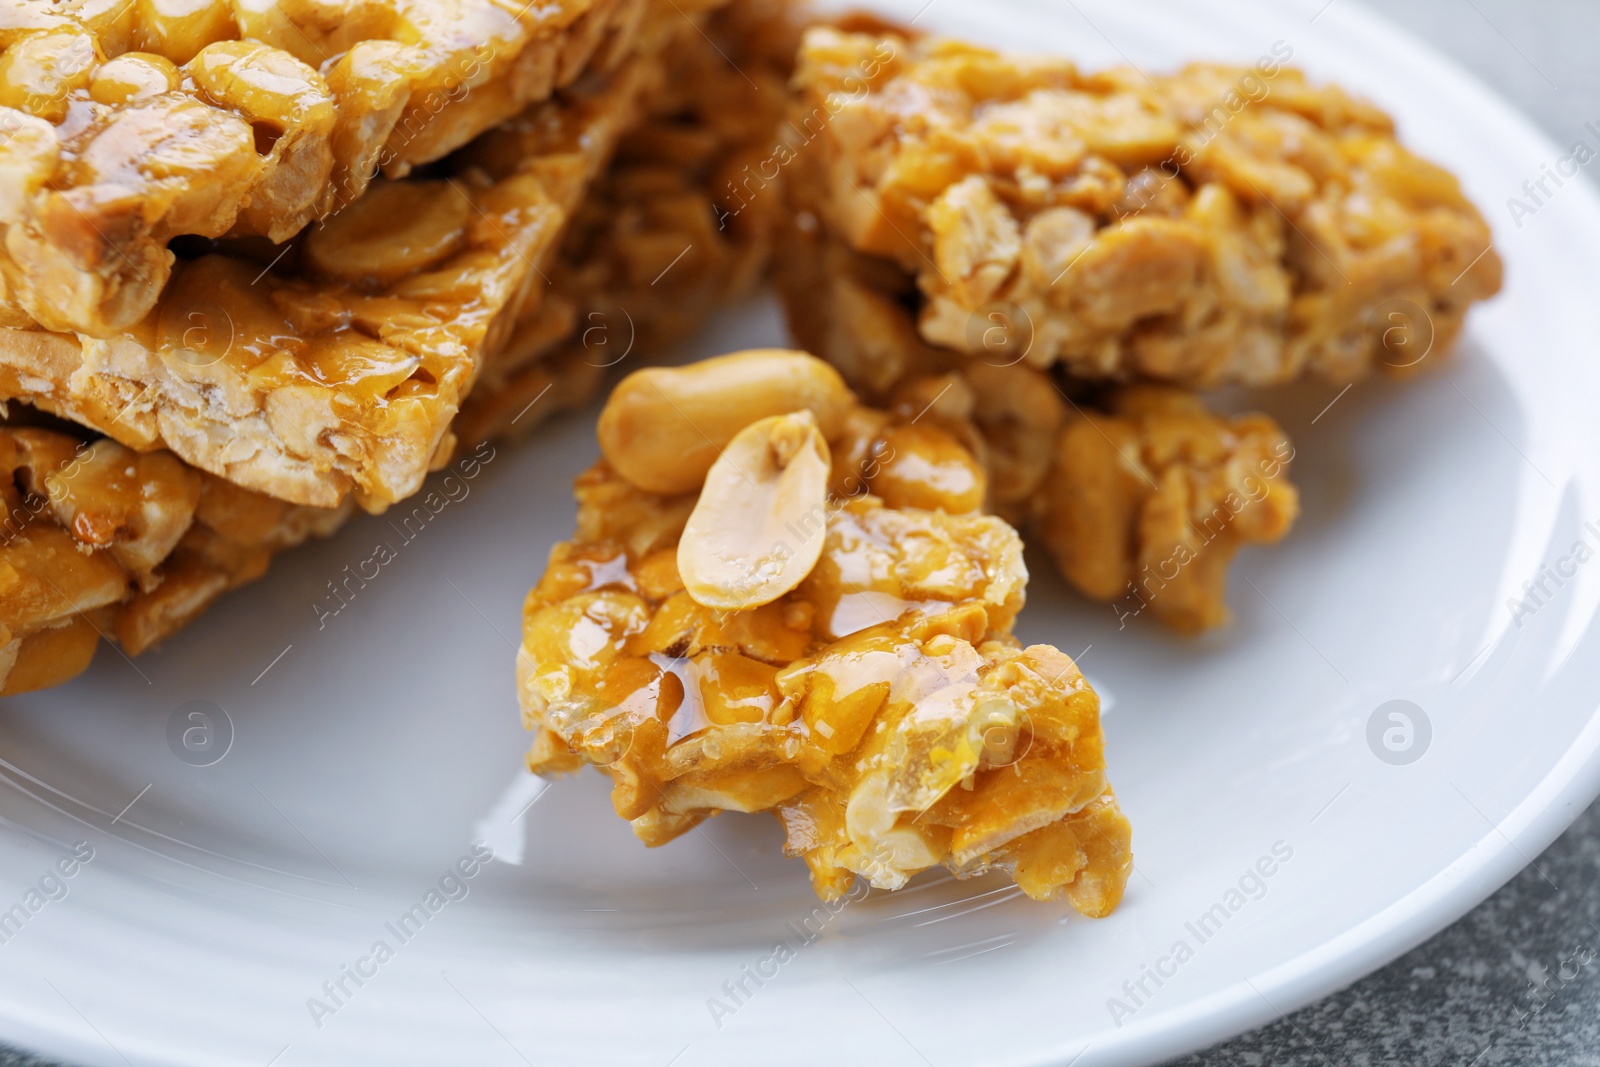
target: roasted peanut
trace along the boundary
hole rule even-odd
[[[1010,512],[1023,509],[1050,467],[1054,441],[1065,416],[1066,405],[1046,374],[1025,364],[998,366],[973,359],[962,374],[974,398],[973,417],[983,439],[993,509],[1011,519]]]
[[[816,565],[824,544],[830,452],[811,411],[762,418],[739,432],[712,466],[678,547],[678,567],[686,590],[695,601],[710,608],[744,611],[770,602],[799,585]]]
[[[202,476],[166,452],[139,454],[107,438],[87,446],[72,462],[42,479],[57,522],[83,544],[106,549],[129,572],[149,572],[169,556],[190,526],[201,493]]]
[[[598,434],[602,452],[615,469],[636,486],[655,493],[674,494],[692,491],[704,481],[724,446],[754,421],[798,411],[810,411],[823,438],[831,440],[840,430],[855,399],[837,373],[824,362],[807,354],[790,350],[760,349],[731,354],[680,368],[650,368],[636,372],[619,383],[600,416]]]
[[[58,123],[65,119],[69,94],[87,84],[97,60],[94,41],[89,35],[67,30],[24,37],[8,46],[0,56],[0,106],[17,108]]]
[[[110,106],[124,105],[149,99],[171,90],[180,84],[180,76],[173,64],[162,56],[139,53],[128,53],[111,60],[95,69],[90,84],[90,95],[95,102]]]

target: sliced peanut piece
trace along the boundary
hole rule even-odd
[[[88,446],[67,465],[44,476],[43,483],[55,517],[80,543],[108,550],[116,560],[131,572],[149,572],[169,556],[191,525],[201,492],[202,476],[166,452],[139,454],[107,438]]]
[[[881,771],[865,776],[851,794],[846,807],[846,828],[852,842],[867,858],[872,872],[893,881],[903,882],[908,875],[939,863],[944,850],[934,846],[928,831],[937,832],[935,827],[922,828],[912,824],[896,826],[899,813],[890,806],[889,795],[890,790],[889,775]]]
[[[633,485],[654,493],[675,494],[692,491],[702,485],[721,451],[740,432],[758,420],[803,410],[812,413],[824,439],[835,439],[855,398],[836,371],[823,361],[803,352],[777,349],[755,349],[706,360],[681,368],[650,368],[633,373],[616,386],[599,419],[598,436],[603,454],[615,469]]]
[[[707,474],[701,495],[689,518],[678,548],[678,567],[686,590],[695,601],[710,608],[741,611],[769,603],[798,586],[816,565],[822,551],[827,523],[827,489],[831,467],[830,451],[812,412],[804,411],[757,420],[734,436]]]

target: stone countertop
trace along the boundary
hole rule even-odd
[[[1352,986],[1259,1030],[1173,1062],[1168,1067],[1370,1067],[1381,1064],[1480,1067],[1600,1067],[1600,807],[1598,802],[1529,867],[1468,915],[1426,943]],[[1369,3],[1498,89],[1560,144],[1570,143],[1590,120],[1600,124],[1600,0],[1387,0]],[[0,1049],[0,1067],[63,1067],[27,1054]]]

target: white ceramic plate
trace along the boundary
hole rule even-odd
[[[654,853],[638,847],[594,774],[541,789],[523,773],[511,668],[522,597],[572,518],[568,481],[593,458],[592,416],[568,419],[489,462],[427,523],[365,518],[333,540],[290,555],[159,653],[130,664],[108,648],[88,676],[58,691],[7,702],[0,723],[0,912],[20,902],[0,945],[0,1037],[83,1064],[734,1064],[738,1063],[1133,1064],[1152,1062],[1270,1020],[1367,972],[1461,915],[1540,851],[1600,789],[1599,563],[1560,564],[1576,541],[1600,550],[1599,432],[1594,419],[1600,206],[1572,181],[1515,227],[1503,203],[1562,154],[1482,87],[1345,0],[1294,3],[932,0],[919,24],[1001,44],[1164,68],[1198,56],[1251,61],[1281,39],[1311,72],[1366,92],[1397,115],[1408,142],[1457,171],[1493,221],[1509,268],[1506,293],[1476,314],[1454,360],[1405,387],[1373,382],[1343,394],[1315,385],[1269,398],[1297,442],[1306,514],[1287,545],[1245,555],[1233,578],[1234,627],[1193,643],[1072,598],[1038,559],[1023,634],[1074,652],[1106,699],[1112,779],[1135,827],[1138,866],[1120,911],[1097,923],[1021,899],[1002,882],[929,879],[833,913],[817,911],[801,863],[781,859],[773,820],[731,816]],[[764,303],[725,317],[694,354],[782,340],[776,317]],[[320,626],[314,606],[382,541],[398,555]],[[1380,760],[1389,710],[1368,744],[1374,713],[1395,699],[1412,703],[1411,763]],[[200,710],[219,732],[209,767],[180,761],[170,738]],[[1537,612],[1514,620],[1506,602],[1547,564],[1570,570]],[[477,840],[495,859],[429,901]],[[93,857],[57,881],[52,866],[77,843]],[[420,903],[419,931],[389,926]],[[908,19],[924,0],[889,8]]]

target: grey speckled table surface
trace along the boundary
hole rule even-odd
[[[1466,917],[1398,960],[1352,986],[1253,1033],[1173,1062],[1169,1067],[1366,1067],[1383,1063],[1420,1067],[1600,1067],[1600,809],[1598,802],[1534,863]],[[1561,145],[1580,137],[1586,122],[1600,123],[1600,0],[1368,0],[1368,4],[1427,41],[1506,95]],[[0,1049],[0,1067],[60,1067],[27,1054]]]

